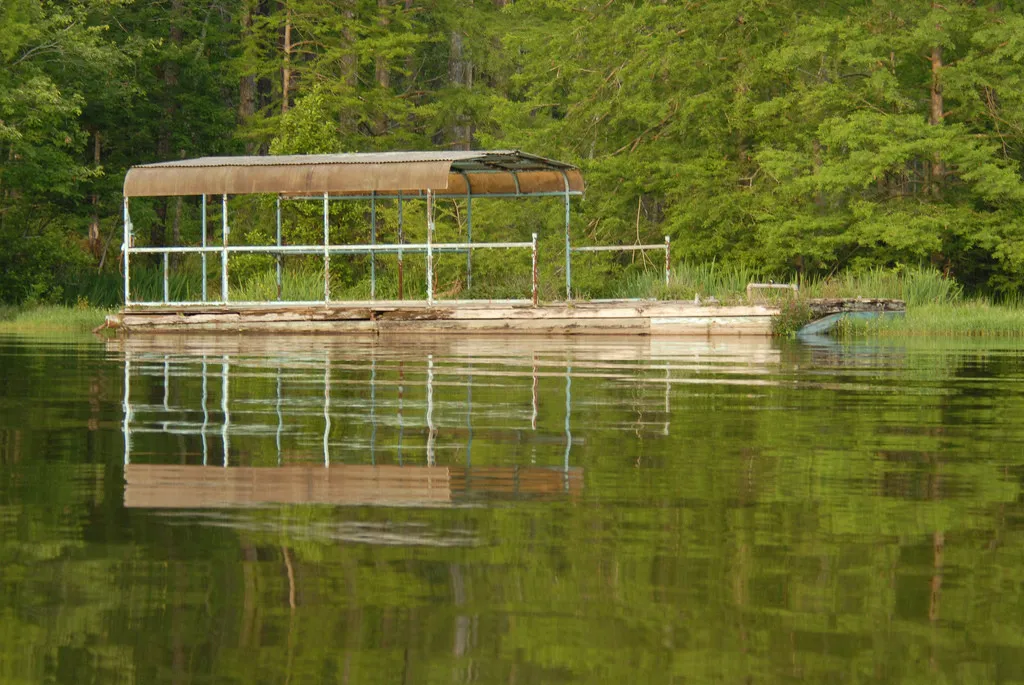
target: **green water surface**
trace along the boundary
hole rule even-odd
[[[832,345],[642,339],[563,340],[155,337],[120,341],[0,337],[0,683],[861,683],[1004,683],[1024,681],[1024,348],[1012,342],[959,341]]]

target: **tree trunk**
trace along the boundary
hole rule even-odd
[[[255,74],[244,74],[240,77],[239,86],[239,107],[238,114],[240,120],[243,124],[255,114],[255,103],[256,81]],[[253,16],[251,3],[246,2],[242,10],[241,19],[241,39],[243,43],[252,39],[252,26]],[[247,154],[252,154],[255,148],[255,144],[248,140],[245,144],[245,150]]]
[[[172,237],[171,241],[173,246],[182,246],[181,227],[182,220],[183,200],[183,196],[176,196],[175,201],[172,223]],[[180,262],[179,258],[185,255],[171,254],[170,259],[171,265],[176,266]]]
[[[355,18],[354,8],[352,2],[346,2],[342,15],[345,21],[344,27],[342,31],[345,49],[340,62],[341,79],[344,84],[354,89],[357,84],[357,60],[355,48],[355,35],[352,29],[352,24]]]
[[[473,67],[465,55],[463,34],[456,30],[451,32],[450,41],[449,68],[449,84],[464,87],[468,90],[472,88],[473,74]],[[471,150],[473,127],[468,115],[460,113],[452,124],[451,135],[453,149],[464,150]]]
[[[174,154],[172,147],[172,129],[176,121],[177,105],[178,66],[173,60],[168,60],[163,63],[164,99],[164,120],[161,125],[157,145],[158,155],[162,162],[171,159]],[[157,214],[160,220],[152,224],[150,235],[150,244],[154,246],[166,245],[167,198],[161,198],[156,207]],[[168,41],[174,46],[181,46],[183,34],[179,24],[181,14],[183,10],[183,0],[172,0],[170,8]],[[159,258],[158,254],[153,257]]]
[[[355,47],[355,34],[351,27],[355,17],[354,2],[347,0],[342,11],[342,16],[344,20],[344,25],[342,30],[343,46],[343,52],[339,62],[340,82],[354,91],[357,86],[357,59]],[[339,125],[343,135],[351,133],[357,117],[352,116],[350,112],[342,111],[339,116]]]
[[[932,77],[930,91],[930,110],[929,123],[934,126],[942,125],[944,117],[944,106],[941,73],[943,65],[942,58],[943,52],[941,46],[933,46],[930,57]],[[930,179],[930,189],[933,195],[937,196],[941,195],[941,185],[945,175],[945,170],[940,153],[936,152],[931,164]]]
[[[930,94],[930,114],[929,123],[932,125],[938,125],[942,123],[944,116],[943,108],[944,106],[942,85],[941,81],[942,57],[942,46],[934,46],[932,50],[930,59],[931,65],[932,78]]]
[[[99,198],[98,193],[93,193],[91,197],[92,210],[92,214],[89,227],[88,242],[88,246],[91,254],[98,259],[100,255],[101,248],[100,233]],[[95,130],[94,135],[94,164],[99,167],[101,160],[101,140],[99,132]]]
[[[284,58],[284,65],[282,69],[282,99],[281,108],[282,114],[286,113],[289,108],[290,90],[292,71],[290,66],[292,45],[291,35],[292,31],[292,12],[290,8],[287,11],[284,32],[283,48]]]
[[[390,70],[388,62],[384,56],[378,55],[375,60],[375,76],[378,87],[383,91],[388,91],[390,88]],[[390,21],[388,14],[389,0],[378,0],[379,18],[379,24],[383,33],[387,34]],[[377,135],[382,135],[386,133],[388,129],[388,118],[386,112],[381,112],[376,125],[377,131]]]
[[[375,63],[375,75],[377,83],[382,89],[388,89],[390,86],[390,72],[388,63],[385,57],[381,56],[377,56]],[[387,14],[389,4],[389,0],[378,0],[378,8],[380,11],[379,22],[383,33],[387,33],[390,20]]]

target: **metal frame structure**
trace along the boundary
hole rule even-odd
[[[572,247],[568,248],[571,252],[599,252],[616,251],[620,252],[633,251],[664,250],[664,276],[666,287],[669,283],[671,270],[671,247],[670,238],[667,234],[664,238],[664,244],[632,245],[585,246]]]
[[[276,256],[277,305],[305,305],[332,302],[330,288],[330,263],[332,255],[366,254],[370,256],[370,299],[376,300],[376,257],[380,253],[397,255],[399,300],[404,298],[404,256],[409,253],[426,255],[426,299],[429,305],[435,303],[434,256],[439,253],[466,252],[466,285],[472,284],[472,252],[481,249],[530,249],[532,270],[531,303],[538,305],[538,245],[536,232],[529,242],[472,242],[472,202],[477,198],[562,197],[565,206],[566,298],[571,299],[571,251],[570,230],[571,198],[584,192],[582,177],[575,166],[516,151],[488,151],[484,152],[395,153],[227,158],[206,158],[133,167],[126,176],[123,205],[124,236],[123,243],[125,306],[145,307],[150,306],[225,305],[229,303],[229,259],[232,254],[267,254]],[[201,195],[202,240],[200,246],[136,246],[130,210],[130,197]],[[274,245],[230,245],[229,195],[267,193],[276,194],[276,228]],[[324,264],[324,295],[323,300],[283,301],[283,257],[287,255],[322,255]],[[287,245],[283,242],[281,208],[283,200],[323,202],[323,240],[321,245]],[[370,244],[331,243],[330,204],[338,200],[370,200]],[[204,273],[200,302],[179,302],[170,300],[170,258],[171,254],[200,254]],[[160,301],[132,301],[130,257],[142,254],[162,254],[163,288]],[[458,243],[434,243],[436,199],[465,199],[467,203],[467,241]],[[423,199],[426,203],[426,243],[404,244],[404,202]],[[386,244],[377,243],[377,206],[382,199],[398,201],[398,243]],[[208,245],[207,200],[218,194],[221,200],[221,245]],[[220,254],[220,299],[209,299],[206,276],[209,254]],[[257,305],[269,302],[230,302],[234,304]]]

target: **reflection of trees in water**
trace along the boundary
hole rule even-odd
[[[670,412],[664,410],[665,383],[622,380],[628,376],[664,379],[661,367],[594,375],[581,358],[572,359],[571,465],[587,474],[577,497],[469,501],[487,507],[403,508],[285,504],[260,509],[154,512],[122,508],[119,367],[102,366],[99,429],[88,436],[94,368],[88,359],[64,360],[71,371],[61,388],[70,402],[28,397],[4,404],[0,450],[0,563],[7,592],[0,596],[0,664],[25,680],[128,682],[192,681],[281,682],[546,682],[681,679],[737,682],[754,673],[760,681],[870,679],[894,682],[941,678],[990,683],[1015,675],[1024,561],[1019,485],[1020,393],[1004,392],[1000,404],[978,402],[972,423],[952,423],[970,407],[971,394],[958,394],[941,357],[909,354],[907,374],[881,364],[883,379],[839,369],[838,391],[822,378],[759,362],[760,371],[744,376],[740,358],[687,369],[685,360],[672,359]],[[563,464],[566,368],[530,354],[520,376],[488,376],[489,366],[473,360],[473,411],[466,411],[467,385],[452,382],[466,365],[433,350],[437,468],[461,467],[472,418],[472,469],[526,467],[532,453],[555,474]],[[396,441],[402,429],[403,463],[426,468],[426,366],[423,358],[343,360],[331,354],[332,468],[361,450],[363,467],[399,466]],[[276,358],[260,373],[240,372],[231,357],[229,473],[245,473],[242,464],[277,467],[278,383],[285,426],[310,427],[312,443],[282,431],[282,464],[322,470],[316,449],[324,433],[322,406],[290,405],[293,392],[321,398],[323,365],[295,374]],[[133,436],[133,464],[187,462],[202,470],[200,436],[184,434],[185,448],[141,431]],[[220,454],[222,359],[209,357],[209,456]],[[143,403],[163,413],[163,365],[135,361]],[[171,364],[169,405],[202,395],[202,381],[177,375]],[[199,401],[187,411],[170,412],[168,427],[204,423]],[[366,422],[369,377],[375,377],[375,436]],[[134,416],[140,426],[163,428],[145,408]],[[23,413],[40,408],[41,427],[34,428]],[[245,436],[244,429],[266,425],[268,431]],[[774,383],[717,383],[743,378]],[[266,397],[263,408],[243,400]]]

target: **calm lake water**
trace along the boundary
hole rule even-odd
[[[613,339],[570,340],[161,337],[109,342],[6,337],[0,348],[0,683],[772,683],[805,682],[1009,683],[1024,680],[1024,352],[1021,344],[961,341],[834,345]]]

